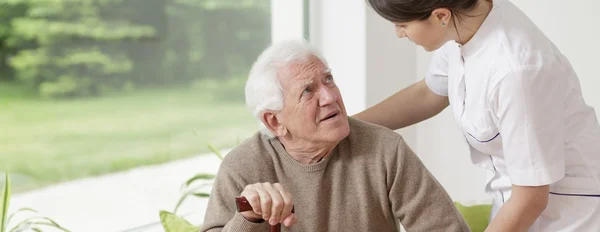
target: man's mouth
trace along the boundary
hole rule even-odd
[[[337,117],[339,115],[339,111],[335,111],[329,114],[324,118],[321,121],[321,122],[324,121]]]

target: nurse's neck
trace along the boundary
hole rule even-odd
[[[491,0],[479,0],[475,8],[469,12],[460,16],[460,18],[455,17],[456,23],[455,33],[453,33],[453,40],[462,45],[463,45],[470,41],[477,31],[481,26],[492,9],[493,4]]]

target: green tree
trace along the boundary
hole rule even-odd
[[[105,89],[116,88],[121,88],[130,82],[127,75],[133,68],[133,62],[119,46],[115,46],[114,42],[150,39],[156,37],[156,30],[153,26],[136,24],[125,18],[115,17],[110,17],[118,7],[124,4],[125,0],[4,0],[4,4],[14,5],[19,4],[24,4],[28,7],[26,15],[11,19],[12,35],[12,40],[29,41],[37,46],[21,50],[8,63],[14,68],[17,79],[33,87],[37,88],[40,95],[46,97],[62,97],[96,95]]]
[[[270,41],[270,0],[0,0],[0,18],[4,23],[0,23],[0,76],[16,80],[33,88],[43,97],[74,97],[99,95],[107,90],[121,90],[156,85],[160,86],[186,84],[194,80],[212,78],[218,80],[245,76],[257,55]]]
[[[270,0],[170,0],[168,5],[169,31],[167,58],[165,62],[165,68],[176,77],[183,79],[213,78],[224,79],[234,77],[245,76],[255,58],[269,44],[271,35],[270,20]]]
[[[8,64],[7,60],[12,56],[14,56],[17,52],[19,47],[18,40],[11,40],[10,38],[13,32],[10,22],[12,18],[19,17],[25,15],[27,9],[25,4],[0,4],[0,80],[7,80],[11,81],[14,80],[12,69]]]

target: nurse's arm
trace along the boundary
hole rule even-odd
[[[512,194],[508,201],[503,205],[498,213],[491,222],[486,231],[487,232],[507,231],[524,232],[528,231],[535,221],[545,209],[548,203],[549,189],[548,185],[534,187],[530,186],[522,186],[512,185]]]
[[[357,119],[362,120],[383,126],[388,128],[394,130],[406,127],[430,118],[438,114],[449,105],[448,97],[439,95],[431,91],[424,79],[398,92],[379,103],[371,107],[364,111],[352,116]]]

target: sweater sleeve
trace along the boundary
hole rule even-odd
[[[218,171],[209,200],[203,224],[200,231],[205,232],[215,232],[219,231],[226,232],[264,231],[269,231],[270,225],[264,221],[260,223],[254,223],[247,220],[236,210],[235,197],[239,196],[245,186],[246,185],[242,183],[241,178],[236,178],[235,174],[230,174],[225,165],[223,165]]]
[[[428,170],[403,139],[400,139],[395,158],[395,162],[391,162],[391,166],[388,172],[388,180],[389,196],[393,212],[395,216],[400,222],[407,232],[419,231],[438,232],[461,232],[470,231],[462,216],[458,211],[447,192]]]

